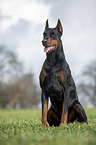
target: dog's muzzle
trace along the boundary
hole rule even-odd
[[[44,51],[46,53],[52,52],[55,48],[55,45],[49,46],[48,45],[48,40],[47,39],[43,39],[42,42],[43,46],[45,46]]]

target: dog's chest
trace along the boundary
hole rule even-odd
[[[59,79],[54,73],[49,73],[51,74],[48,74],[45,78],[44,84],[46,92],[49,97],[53,97],[57,98],[58,101],[59,99],[61,98],[57,96],[62,96],[63,91],[63,87]]]

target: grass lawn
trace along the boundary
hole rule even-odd
[[[68,125],[64,124],[62,127],[51,127],[47,126],[46,128],[42,127],[41,126],[41,110],[17,110],[0,110],[0,145],[96,145],[96,108],[89,109],[85,108],[88,119],[88,121],[90,125],[87,125],[83,123],[79,124],[81,123],[76,122],[72,124],[72,123]]]

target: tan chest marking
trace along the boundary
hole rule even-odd
[[[56,72],[55,75],[59,78],[60,82],[63,82],[64,81],[64,77],[65,75],[64,71],[59,71],[61,72]]]
[[[43,85],[43,83],[45,78],[47,74],[48,73],[42,72],[41,71],[40,78]]]

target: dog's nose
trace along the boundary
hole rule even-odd
[[[42,42],[43,45],[46,45],[48,41],[47,39],[43,39]]]

